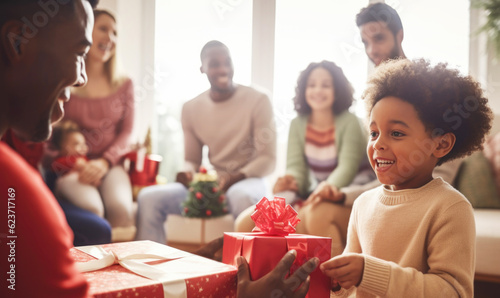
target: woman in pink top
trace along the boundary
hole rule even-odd
[[[110,223],[112,227],[133,227],[131,183],[127,174],[120,164],[121,158],[129,149],[129,139],[132,130],[134,117],[134,95],[132,81],[128,78],[118,77],[115,70],[116,20],[111,13],[101,10],[94,10],[95,22],[92,36],[93,42],[86,59],[86,69],[88,76],[88,83],[85,87],[72,90],[71,100],[65,104],[65,119],[76,122],[84,135],[89,149],[88,156],[90,160],[79,173],[78,179],[64,185],[74,193],[79,193],[79,199],[86,203],[92,202],[102,206],[94,206],[98,209],[104,207],[105,217]],[[96,186],[99,192],[89,192],[85,185]]]

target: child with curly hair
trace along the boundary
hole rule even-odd
[[[334,296],[382,297],[472,297],[475,262],[475,225],[472,207],[465,197],[440,178],[432,178],[432,172],[435,166],[457,158],[464,157],[481,148],[486,135],[491,127],[492,113],[478,83],[469,76],[463,76],[456,70],[449,69],[446,64],[431,65],[426,60],[395,60],[378,67],[364,94],[369,112],[369,142],[367,148],[368,157],[378,179],[383,185],[364,193],[355,201],[349,223],[346,247],[342,255],[335,257],[321,265],[321,270],[341,286]]]
[[[332,255],[341,254],[344,249],[351,206],[339,200],[335,200],[333,189],[355,184],[363,184],[376,178],[370,166],[364,150],[368,139],[359,118],[348,110],[353,102],[353,88],[340,67],[333,62],[324,60],[320,62],[312,62],[299,75],[295,91],[294,104],[298,116],[291,121],[288,140],[286,168],[286,174],[278,178],[273,189],[273,194],[286,199],[288,203],[299,202],[304,204],[299,211],[301,222],[297,227],[298,233],[322,236],[332,238]],[[235,222],[235,231],[251,231],[254,225],[250,215],[256,210],[254,205],[243,212]]]

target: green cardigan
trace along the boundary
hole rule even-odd
[[[347,111],[335,116],[335,144],[337,152],[338,164],[336,168],[329,176],[326,181],[333,186],[340,188],[350,184],[358,172],[361,163],[366,155],[367,138],[363,129],[357,116]],[[309,115],[301,115],[292,120],[289,132],[287,155],[287,174],[291,175],[296,179],[299,190],[299,196],[305,198],[311,190],[311,185],[310,170],[306,160],[305,151],[305,136]]]

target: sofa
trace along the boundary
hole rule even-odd
[[[475,221],[476,225],[476,280],[500,283],[500,181],[500,115],[497,115],[494,120],[492,129],[488,140],[483,151],[474,153],[463,161],[460,168],[455,181],[455,187],[466,196],[474,208]]]

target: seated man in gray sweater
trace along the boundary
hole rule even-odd
[[[209,161],[217,172],[220,188],[225,191],[230,211],[235,218],[241,211],[254,204],[265,195],[266,187],[263,177],[274,170],[276,157],[276,132],[271,103],[266,95],[252,88],[236,84],[232,80],[234,71],[229,50],[224,44],[218,41],[210,41],[201,50],[201,72],[206,74],[211,86],[211,88],[184,104],[182,112],[182,124],[184,133],[185,157],[186,171],[177,174],[177,182],[166,185],[148,187],[140,192],[138,198],[138,232],[136,238],[140,240],[150,240],[166,243],[166,235],[163,226],[168,214],[182,214],[181,203],[186,200],[188,193],[187,186],[192,179],[193,174],[202,162],[202,150],[205,145],[209,148]]]

